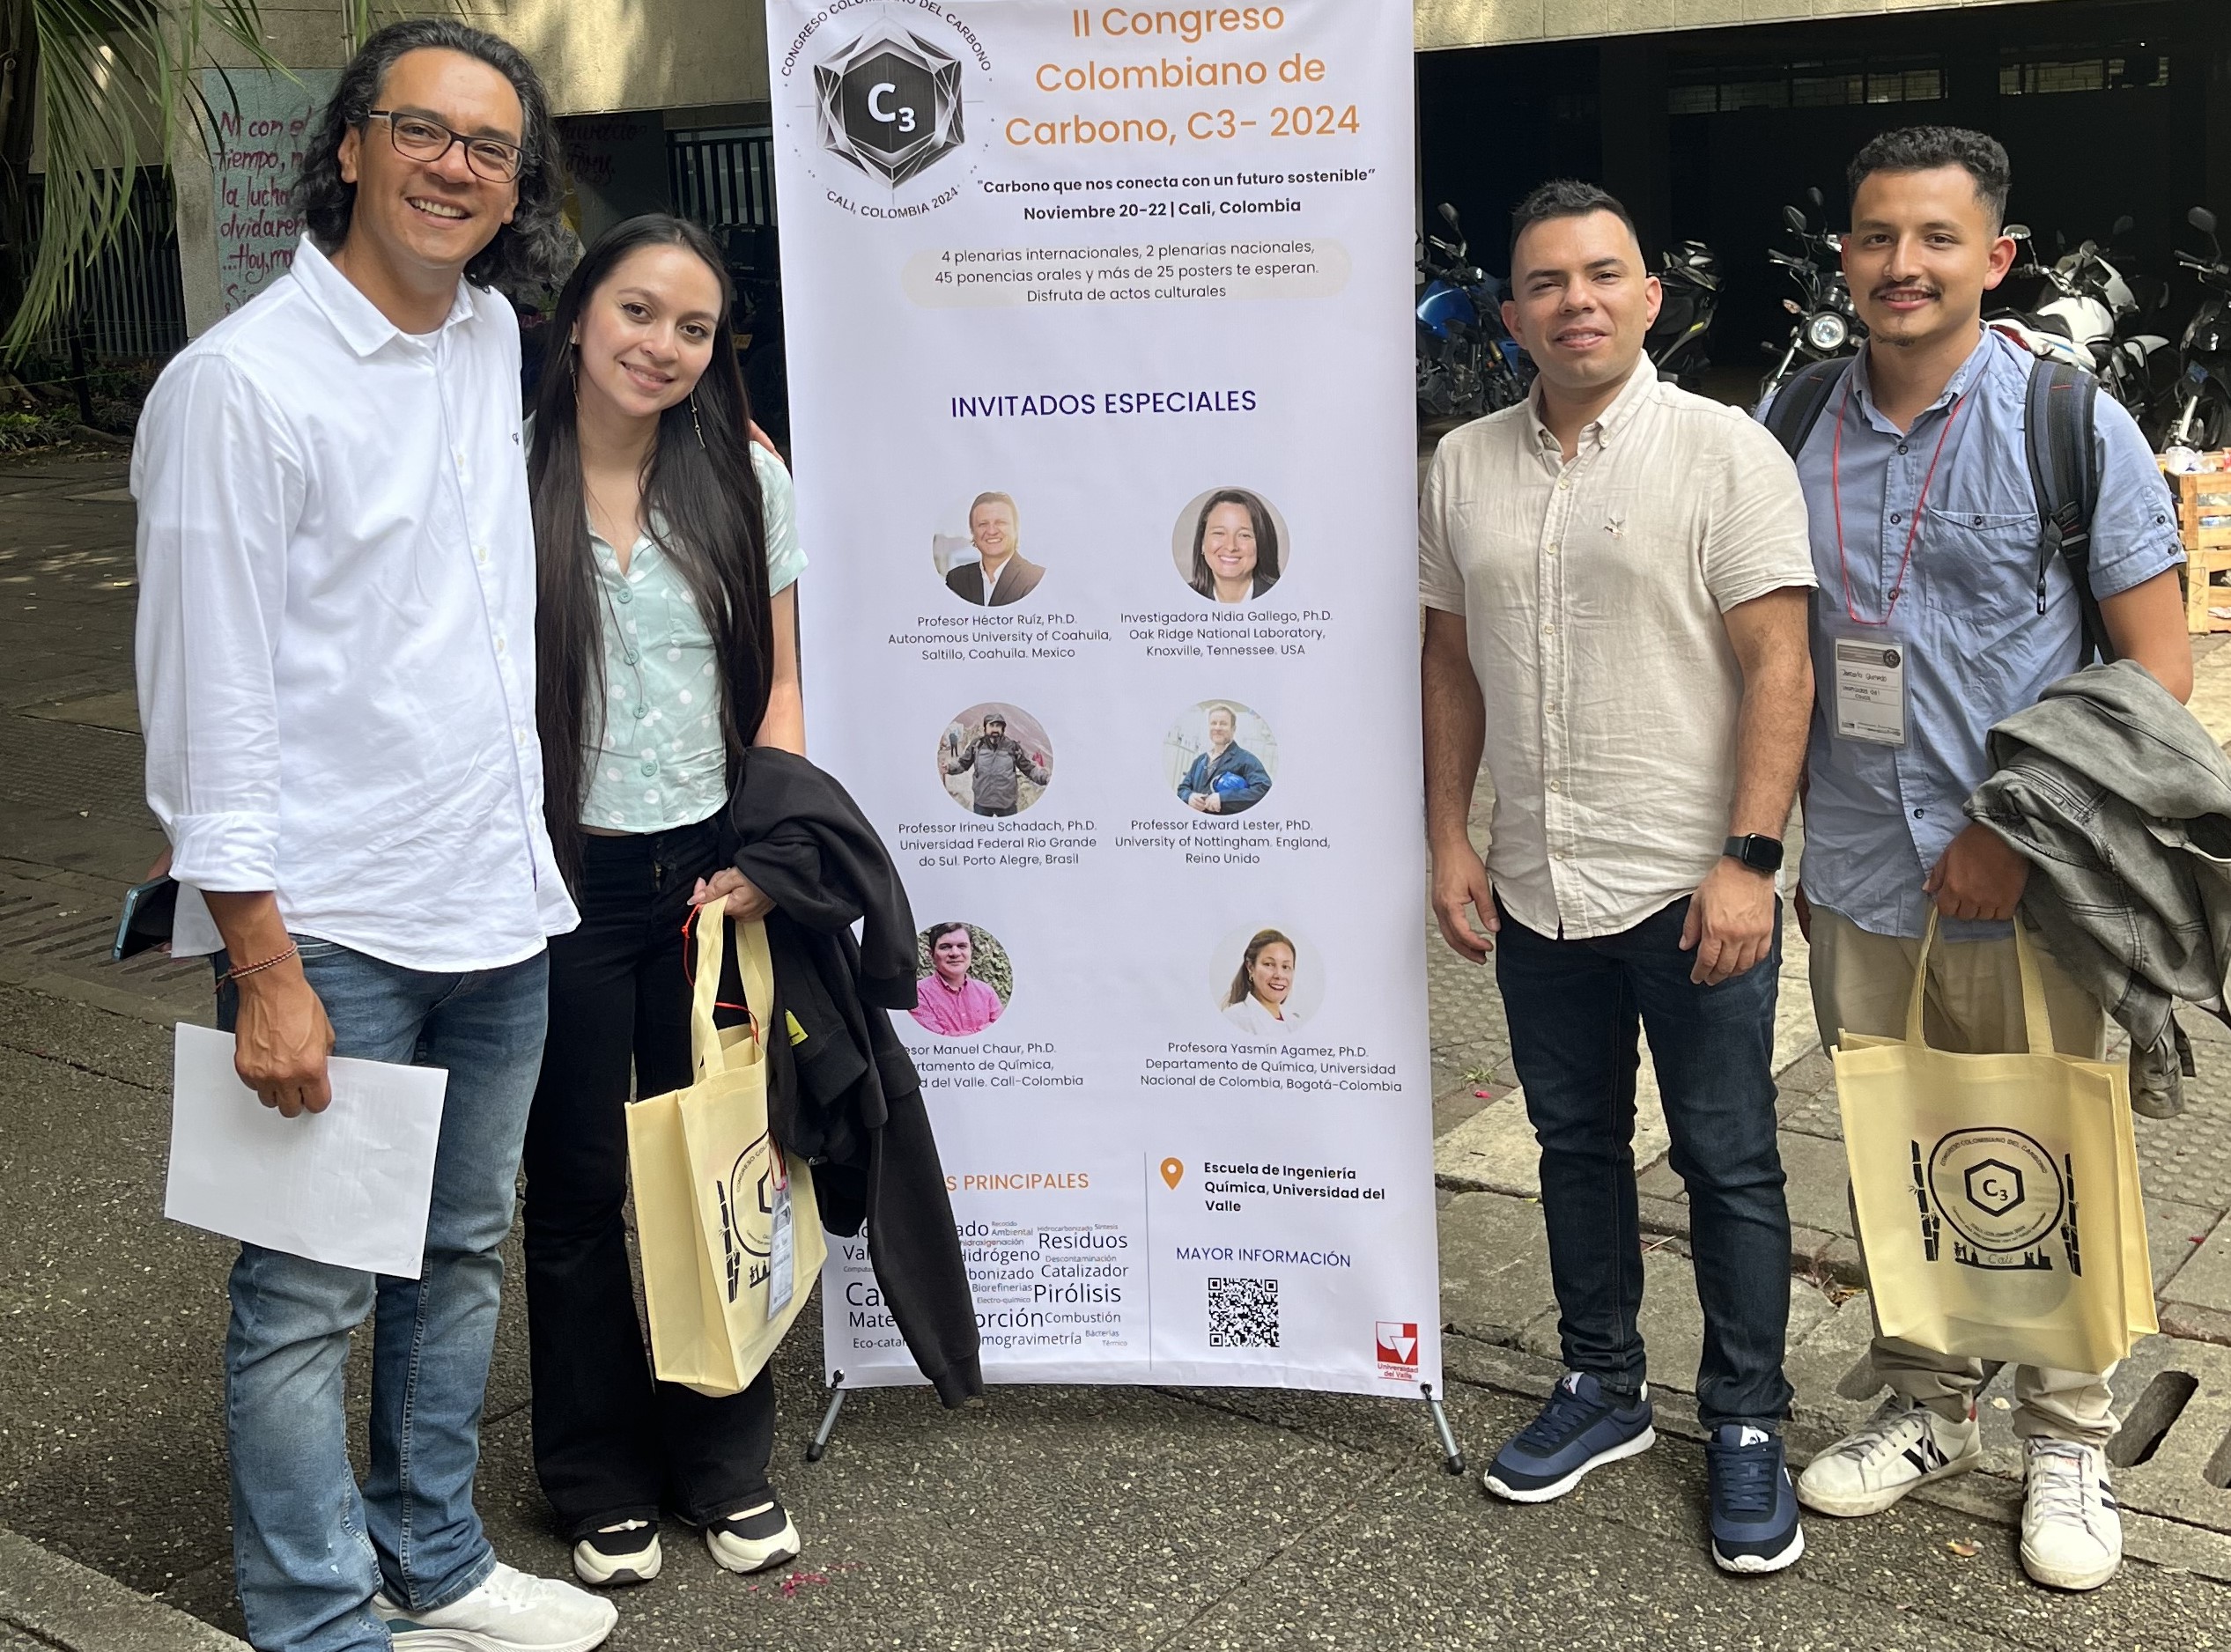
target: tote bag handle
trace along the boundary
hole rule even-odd
[[[2021,985],[2028,1048],[2032,1055],[2052,1055],[2054,1051],[2051,1025],[2041,974],[2022,924],[2017,917],[2013,925],[2017,962]],[[1939,915],[1932,906],[1917,961],[1910,1000],[1905,1041],[1910,1046],[1927,1047],[1924,1029],[1924,1009],[1928,976],[1928,957],[1938,938]]]
[[[699,1080],[726,1069],[728,1055],[713,1020],[729,926],[726,914],[717,908],[701,908],[691,917],[695,930],[696,962],[691,1022],[691,1044]],[[751,1053],[743,1059],[755,1062],[764,1051],[765,1020],[772,1003],[772,973],[771,955],[764,919],[740,926],[738,960],[750,1022]]]

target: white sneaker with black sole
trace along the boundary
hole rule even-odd
[[[1806,1508],[1834,1516],[1858,1517],[1886,1510],[1916,1487],[1969,1471],[1982,1460],[1981,1438],[1972,1404],[1964,1421],[1949,1421],[1930,1408],[1894,1398],[1867,1424],[1814,1459],[1797,1481],[1798,1497]]]
[[[617,1625],[618,1613],[611,1603],[561,1581],[530,1576],[499,1562],[488,1578],[474,1590],[447,1605],[433,1610],[406,1610],[380,1593],[373,1597],[371,1608],[385,1623],[396,1652],[590,1652],[605,1642]]]
[[[802,1549],[797,1529],[778,1501],[770,1501],[739,1512],[705,1528],[705,1540],[713,1560],[726,1571],[749,1575],[766,1570],[794,1560]]]
[[[658,1576],[662,1567],[662,1552],[656,1522],[632,1519],[599,1528],[575,1544],[572,1556],[574,1571],[582,1582],[596,1588],[617,1587],[648,1582]]]
[[[2026,1442],[2025,1494],[2021,1527],[2020,1559],[2031,1579],[2053,1588],[2079,1591],[2098,1589],[2114,1576],[2123,1560],[2123,1534],[2119,1509],[2109,1486],[2105,1454],[2097,1447],[2051,1439],[2032,1438]]]

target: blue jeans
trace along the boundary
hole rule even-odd
[[[478,1588],[496,1563],[472,1501],[479,1426],[504,1269],[498,1250],[510,1228],[523,1133],[539,1067],[547,1014],[547,956],[466,975],[423,973],[327,942],[297,936],[306,974],[333,1024],[337,1055],[447,1068],[448,1074],[421,1279],[373,1275],[245,1243],[231,1274],[225,1395],[237,1583],[252,1643],[262,1652],[387,1652],[390,1636],[368,1606],[375,1589],[410,1607],[436,1609]],[[348,1458],[343,1375],[353,1330],[370,1315],[373,1321],[369,1479],[359,1491]],[[237,1003],[232,988],[219,993],[219,1025],[231,1029]]]
[[[1690,902],[1685,897],[1624,933],[1587,940],[1555,940],[1533,933],[1504,914],[1495,956],[1512,1042],[1513,1063],[1541,1150],[1540,1182],[1564,1364],[1627,1396],[1640,1390],[1647,1371],[1637,1322],[1644,1280],[1633,1151],[1638,1028],[1646,1029],[1671,1140],[1671,1162],[1688,1189],[1696,1286],[1705,1327],[1697,1383],[1700,1419],[1709,1428],[1733,1421],[1777,1430],[1794,1393],[1783,1374],[1791,1256],[1771,1065],[1780,950],[1778,924],[1773,952],[1751,970],[1713,987],[1690,982],[1695,955],[1678,947]]]

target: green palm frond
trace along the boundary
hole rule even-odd
[[[0,0],[0,5],[17,11],[15,37],[36,55],[32,80],[43,128],[46,166],[43,210],[35,249],[14,314],[0,338],[0,354],[15,357],[75,305],[81,277],[121,232],[128,218],[141,141],[151,135],[167,156],[180,122],[189,117],[199,98],[192,70],[203,60],[205,45],[219,38],[247,52],[257,66],[283,69],[263,43],[257,0]],[[27,181],[19,177],[6,181],[19,192]]]

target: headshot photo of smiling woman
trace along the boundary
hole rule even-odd
[[[1257,932],[1249,940],[1227,992],[1223,1013],[1226,1020],[1248,1037],[1268,1041],[1281,1040],[1298,1030],[1303,1018],[1291,1002],[1297,973],[1297,950],[1293,941],[1280,930],[1267,928]]]
[[[1273,508],[1258,494],[1238,488],[1219,488],[1190,505],[1178,529],[1179,565],[1193,592],[1219,604],[1240,604],[1264,594],[1279,580],[1282,569],[1281,526]]]

